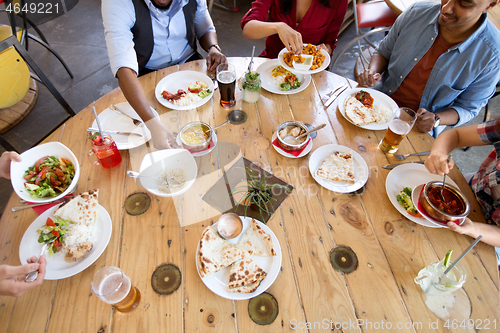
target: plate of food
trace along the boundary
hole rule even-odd
[[[155,91],[155,95],[158,101],[167,108],[178,110],[188,110],[196,108],[203,105],[213,97],[214,87],[213,81],[208,76],[203,73],[195,71],[179,71],[166,76],[157,85]]]
[[[385,94],[374,89],[364,88],[355,88],[345,90],[338,98],[339,102],[338,106],[340,112],[346,120],[359,127],[370,130],[384,130],[388,128],[390,121],[394,118],[395,110],[399,108],[394,100]]]
[[[114,104],[114,107],[121,111],[117,111],[110,107],[102,111],[98,116],[103,131],[114,131],[136,133],[139,135],[116,134],[110,133],[117,146],[118,150],[125,150],[135,148],[141,146],[151,139],[151,133],[147,127],[143,124],[136,126],[130,117],[139,120],[142,120],[136,112],[128,102]],[[94,120],[92,124],[92,128],[97,129],[98,127],[96,120]],[[158,113],[154,109],[150,107],[154,115],[158,117]],[[122,113],[124,113],[130,116],[128,117]]]
[[[80,167],[77,158],[69,148],[58,142],[49,142],[32,148],[26,151],[21,154],[22,162],[11,161],[11,183],[14,190],[19,197],[24,200],[36,203],[48,203],[60,199],[72,192],[78,181],[80,173]]]
[[[327,189],[335,192],[344,193],[354,192],[364,186],[368,180],[369,172],[368,166],[362,157],[351,149],[344,146],[333,144],[329,144],[321,147],[314,151],[309,160],[309,170],[314,179],[322,186]]]
[[[206,228],[202,235],[196,251],[196,265],[198,273],[204,284],[214,293],[224,298],[234,300],[243,300],[252,298],[264,292],[273,284],[281,269],[282,257],[281,247],[277,238],[270,228],[261,222],[251,218],[240,216],[243,226],[240,236],[232,240],[225,240],[218,234],[217,227],[218,222]]]
[[[322,71],[327,68],[330,63],[330,56],[327,51],[316,46],[309,44],[305,44],[301,54],[309,55],[313,55],[312,65],[311,65],[310,69],[305,70],[303,69],[298,69],[293,67],[293,62],[303,62],[307,60],[304,57],[300,58],[300,55],[296,55],[292,52],[290,52],[285,48],[281,50],[278,56],[278,60],[280,65],[281,65],[286,69],[296,74],[314,74]]]
[[[276,58],[265,62],[258,67],[257,71],[260,75],[262,88],[272,93],[279,94],[294,94],[302,91],[307,88],[311,81],[311,76],[308,74],[294,74],[282,67]],[[292,84],[289,84],[291,80]]]
[[[445,227],[445,225],[436,223],[422,217],[417,216],[414,213],[407,211],[409,201],[415,206],[416,206],[411,200],[411,194],[414,188],[420,185],[425,184],[431,181],[442,181],[442,176],[430,173],[424,165],[415,163],[407,163],[394,168],[387,176],[385,186],[386,184],[386,192],[393,206],[403,215],[410,220],[423,226],[435,228]],[[457,186],[455,182],[448,176],[445,182]],[[406,192],[410,191],[409,200],[402,193],[406,187],[407,188]],[[399,202],[406,202],[405,207]],[[398,194],[400,199],[398,200]]]
[[[47,260],[46,274],[45,279],[50,280],[57,280],[69,277],[79,273],[95,262],[105,250],[109,242],[112,231],[112,221],[106,209],[98,204],[98,190],[84,192],[65,203],[50,208],[35,219],[25,232],[20,244],[19,253],[20,260],[24,263],[30,256],[39,256],[45,243],[49,244],[45,252]]]

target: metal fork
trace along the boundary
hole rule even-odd
[[[409,154],[396,154],[392,155],[398,160],[402,160],[401,161],[406,159],[407,157],[412,156],[416,156],[429,155],[430,153],[430,151],[426,151],[424,152],[415,153]]]
[[[139,126],[143,125],[143,122],[131,116],[124,112],[114,105],[110,105],[109,108],[122,114],[128,117],[129,118],[133,121],[134,125]]]
[[[326,96],[330,97],[336,92],[340,89],[341,89],[347,86],[347,83],[344,82],[344,83],[340,85],[328,93],[327,92]]]

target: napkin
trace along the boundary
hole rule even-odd
[[[282,150],[287,153],[294,155],[296,157],[298,157],[308,145],[311,139],[309,138],[308,142],[304,146],[302,149],[294,151],[287,150],[282,148],[279,144],[278,142],[278,138],[277,138],[272,142],[274,146]]]
[[[59,202],[61,201],[53,203],[53,202],[46,203],[48,204],[32,207],[32,208],[39,216],[47,210],[54,206],[61,204],[63,202]],[[66,198],[70,198],[74,195],[73,194],[69,194],[64,197]],[[34,204],[38,202],[36,202],[27,202],[27,204]]]

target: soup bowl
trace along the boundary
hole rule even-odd
[[[212,139],[212,129],[210,125],[204,122],[199,121],[195,121],[189,123],[182,127],[179,133],[180,140],[183,148],[193,152],[204,150],[209,146]]]
[[[431,181],[425,185],[420,195],[420,200],[419,202],[427,214],[436,220],[445,224],[450,221],[455,223],[461,225],[470,211],[470,205],[467,199],[459,189],[452,185],[445,183],[443,191],[444,203],[440,195],[441,188],[443,187],[443,182],[439,181]]]
[[[277,131],[278,144],[284,149],[290,151],[296,151],[301,149],[305,147],[309,141],[310,135],[308,134],[300,140],[304,140],[299,143],[294,144],[287,140],[283,140],[287,137],[281,138],[280,133],[283,129],[287,128],[300,127],[304,132],[309,130],[302,122],[296,121],[286,121],[279,125]],[[289,136],[291,135],[286,135]]]

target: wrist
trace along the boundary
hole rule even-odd
[[[215,49],[219,52],[222,53],[220,46],[217,44],[213,44],[209,46],[207,50],[207,52],[209,52],[213,49]]]

